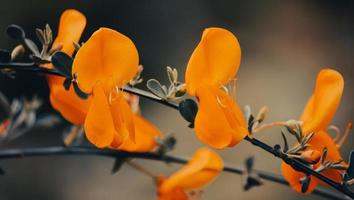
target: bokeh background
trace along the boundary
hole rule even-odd
[[[17,44],[5,34],[6,26],[13,23],[23,26],[30,38],[35,38],[34,29],[49,23],[55,33],[61,12],[68,8],[74,8],[81,11],[87,16],[88,22],[82,41],[86,41],[95,30],[102,26],[114,28],[132,38],[138,48],[141,62],[144,66],[143,79],[157,78],[163,82],[167,80],[164,69],[168,65],[178,68],[182,79],[186,64],[201,35],[203,29],[212,26],[226,27],[238,36],[242,50],[242,63],[237,77],[238,83],[238,100],[241,105],[251,105],[255,113],[263,105],[269,106],[270,111],[266,121],[297,119],[313,89],[316,75],[321,68],[332,68],[341,72],[345,80],[345,89],[341,104],[333,122],[343,130],[348,121],[354,119],[353,111],[354,43],[354,1],[348,1],[229,1],[219,0],[189,1],[185,0],[175,1],[164,0],[156,1],[120,1],[85,0],[77,1],[1,0],[0,13],[0,48],[10,49]],[[0,164],[8,173],[0,178],[0,199],[6,200],[19,199],[35,199],[68,200],[87,199],[118,200],[155,199],[155,189],[151,179],[125,166],[116,175],[110,175],[113,159],[91,156],[74,157],[43,157],[6,160],[0,160]],[[295,194],[290,188],[269,182],[248,192],[242,190],[240,176],[224,173],[204,190],[203,200],[256,199],[315,199],[319,197]],[[174,111],[146,100],[141,99],[144,116],[166,133],[174,132],[179,141],[173,154],[190,156],[198,146],[202,146],[184,120]],[[46,102],[40,112],[53,112],[48,101],[48,89],[44,78],[36,75],[19,73],[16,79],[12,80],[0,74],[0,90],[10,98],[37,94]],[[242,165],[245,158],[252,155],[256,157],[255,168],[280,173],[280,161],[245,142],[233,148],[221,151],[221,155],[228,164]],[[4,144],[1,148],[61,145],[62,127],[51,131],[47,132],[36,131],[8,144]],[[170,166],[152,161],[139,161],[138,162],[155,172],[167,175],[177,169],[176,165]],[[281,143],[280,129],[276,128],[260,134],[256,136],[270,144]],[[343,157],[347,157],[354,144],[352,135],[342,149]],[[143,83],[139,87],[145,88]]]

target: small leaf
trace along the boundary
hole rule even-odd
[[[163,155],[169,151],[173,150],[177,142],[176,138],[171,134],[170,134],[161,140],[159,139],[157,139],[157,143],[159,144],[159,147],[156,152],[160,155]]]
[[[31,40],[27,38],[24,38],[24,43],[26,46],[35,56],[40,57],[40,54],[38,46]]]
[[[248,122],[251,115],[252,115],[251,108],[249,105],[245,105],[247,106],[244,106],[244,113],[245,117],[247,120]]]
[[[243,188],[246,192],[247,191],[256,186],[259,186],[263,184],[263,183],[258,175],[254,174],[250,174],[243,180],[245,180],[243,184]]]
[[[254,156],[249,156],[251,157],[247,157],[245,161],[246,170],[249,172],[251,172],[253,168],[254,162]]]
[[[46,40],[44,34],[42,30],[38,28],[36,28],[36,33],[37,37],[41,43],[41,44],[45,44],[46,42]]]
[[[282,136],[284,143],[284,147],[283,150],[285,154],[288,150],[289,148],[289,147],[287,139],[282,129],[281,131]]]
[[[24,39],[25,37],[25,33],[23,29],[19,26],[14,24],[7,26],[7,30],[6,30],[8,35],[13,39]]]
[[[7,63],[11,61],[11,55],[9,51],[5,50],[2,50],[1,48],[0,53],[0,62],[3,63]]]
[[[300,179],[300,183],[302,184],[301,191],[302,193],[306,193],[309,187],[311,181],[311,177],[306,175],[307,176],[305,176]]]
[[[354,151],[351,151],[349,158],[349,164],[347,170],[345,174],[345,178],[344,176],[345,181],[346,181],[350,180],[354,178]]]
[[[113,166],[111,170],[111,174],[115,174],[116,173],[120,170],[123,165],[128,159],[124,157],[122,158],[117,158],[119,157],[115,158],[115,160]]]
[[[63,85],[65,89],[65,90],[69,90],[72,82],[72,78],[70,77],[69,77],[65,79],[63,83]]]
[[[0,92],[0,120],[2,123],[5,119],[9,119],[11,114],[10,104],[8,100],[4,94]]]
[[[12,50],[11,55],[11,60],[14,60],[20,56],[21,56],[25,53],[25,49],[22,44],[21,44],[17,46]]]
[[[322,149],[321,162],[322,163],[324,163],[326,159],[328,150],[327,147],[324,147],[323,151]]]
[[[249,133],[252,133],[253,129],[254,121],[254,116],[251,114],[248,119],[248,129]]]
[[[299,135],[295,130],[288,126],[286,126],[287,129],[289,133],[290,133],[295,136],[298,142],[301,143],[301,139]]]
[[[73,59],[68,55],[63,52],[57,51],[59,52],[57,52],[53,54],[51,59],[52,63],[56,69],[62,73],[67,77],[71,77],[72,67]]]
[[[74,81],[73,83],[73,87],[76,94],[82,99],[87,99],[89,95],[90,94],[87,94],[80,89],[77,83],[77,82]]]
[[[46,64],[51,63],[51,61],[44,59],[43,60],[41,56],[34,55],[30,55],[30,57],[33,61],[34,62],[38,64]]]
[[[191,128],[194,127],[194,122],[196,115],[198,111],[198,106],[196,102],[194,100],[190,99],[185,99],[179,103],[179,111],[182,116],[186,121],[190,122],[190,126]]]
[[[164,89],[164,88],[160,83],[160,82],[155,79],[152,79],[148,80],[146,85],[149,90],[154,94],[159,97],[163,99],[166,99],[167,93],[166,94],[166,89]]]

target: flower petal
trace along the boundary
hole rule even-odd
[[[161,193],[167,193],[171,191],[177,187],[180,187],[185,190],[199,188],[211,182],[223,169],[223,162],[221,158],[214,152],[209,149],[204,147],[197,150],[190,161],[183,167],[178,171],[171,176],[161,185],[160,190]]]
[[[189,200],[188,196],[187,195],[183,190],[181,187],[177,187],[166,193],[162,193],[158,191],[158,200]],[[166,180],[167,179],[163,177],[159,177],[158,180],[158,186],[160,187]]]
[[[136,74],[138,70],[138,53],[136,48],[132,41],[129,38],[118,32],[108,28],[99,28],[90,38],[78,51],[73,63],[73,74],[77,73],[79,87],[86,93],[91,93],[94,85],[99,81],[103,82],[107,79],[111,78],[116,85],[121,86],[129,82]]]
[[[107,97],[106,96],[103,89],[99,83],[93,89],[92,103],[89,109],[85,122],[84,127],[86,135],[89,141],[98,147],[101,148],[109,146],[113,141],[115,135],[117,135],[115,128]]]
[[[241,51],[237,38],[232,33],[225,29],[219,28],[209,28],[204,30],[202,37],[200,42],[194,51],[188,63],[185,76],[187,90],[190,95],[195,96],[196,89],[202,85],[211,85],[219,87],[230,81],[236,74],[240,65]]]
[[[74,47],[73,42],[78,43],[80,39],[82,33],[86,25],[86,17],[80,12],[76,10],[72,9],[68,9],[63,12],[60,18],[58,33],[58,34],[53,44],[53,48],[54,47],[58,45],[63,45],[62,51],[69,55],[72,55],[74,51]]]
[[[289,165],[284,162],[282,162],[281,166],[281,170],[284,178],[288,181],[290,185],[296,192],[301,193],[302,193],[301,190],[302,186],[300,183],[300,179],[305,176],[305,174],[301,172],[299,172],[295,170]],[[312,176],[311,179],[310,184],[306,193],[305,194],[313,193],[311,192],[314,190],[318,183],[316,179],[315,181]]]
[[[205,86],[198,88],[196,94],[199,100],[199,106],[197,114],[195,120],[195,129],[197,137],[203,142],[212,146],[212,147],[220,149],[228,146],[237,144],[240,141],[248,134],[247,129],[244,128],[244,122],[242,113],[238,107],[226,93],[215,87],[210,86],[210,87]]]
[[[118,148],[123,142],[127,140],[131,140],[132,143],[135,143],[135,134],[134,121],[133,114],[130,107],[124,97],[122,92],[119,91],[110,101],[110,110],[114,124],[117,135],[115,135],[115,141],[112,145],[111,148]]]
[[[314,92],[313,97],[311,97],[307,105],[301,118],[303,122],[302,128],[304,133],[314,132],[325,129],[328,125],[333,117],[337,109],[340,102],[344,86],[344,81],[342,75],[338,72],[334,70],[329,69],[321,70],[317,77],[316,84]]]
[[[157,146],[156,139],[160,136],[162,135],[160,131],[157,128],[147,121],[140,116],[136,115],[134,115],[133,120],[134,118],[135,134],[135,143],[131,140],[125,140],[121,146],[120,145],[118,149],[132,152],[147,152],[151,151]]]
[[[310,145],[309,149],[314,149],[321,152],[326,146],[327,150],[327,155],[326,160],[335,161],[343,160],[342,159],[341,155],[335,143],[328,133],[324,131],[317,131],[309,142]]]
[[[54,77],[54,76],[50,79],[48,79],[48,82],[50,90],[50,101],[53,108],[59,112],[60,112],[63,117],[70,122],[77,125],[83,124],[89,108],[91,102],[91,98],[84,100],[79,98],[72,87],[67,91],[63,86],[64,78],[60,77]]]

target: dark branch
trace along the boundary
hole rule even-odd
[[[34,148],[16,149],[12,149],[0,150],[0,159],[8,159],[28,157],[39,156],[64,155],[92,155],[105,156],[115,158],[119,157],[122,158],[134,158],[161,161],[168,163],[173,163],[184,164],[188,162],[188,159],[175,156],[167,155],[161,155],[154,153],[144,153],[130,152],[114,150],[104,149],[100,149],[89,147],[49,147],[45,148]],[[259,170],[254,170],[262,179],[282,184],[283,185],[289,185],[281,176],[267,172]],[[316,188],[313,193],[326,198],[333,199],[344,200],[346,199],[343,195],[336,193],[330,191],[322,188]],[[223,171],[236,174],[243,174],[243,170],[241,167],[229,166],[225,166]]]

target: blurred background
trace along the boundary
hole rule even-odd
[[[35,39],[34,29],[44,27],[48,22],[55,33],[61,12],[69,8],[78,9],[87,16],[88,22],[82,41],[86,41],[96,29],[103,26],[113,28],[127,35],[135,42],[140,54],[140,61],[144,66],[143,79],[156,78],[166,83],[165,67],[169,65],[178,69],[182,80],[186,64],[204,29],[213,26],[223,27],[230,30],[238,37],[242,50],[242,63],[237,77],[238,83],[238,100],[241,105],[250,105],[255,113],[265,104],[271,109],[265,122],[298,118],[313,89],[316,75],[323,68],[332,68],[341,72],[345,80],[345,90],[340,107],[332,123],[344,129],[348,121],[354,119],[353,111],[354,53],[354,1],[234,1],[214,0],[192,1],[183,0],[177,1],[162,0],[140,1],[104,1],[100,0],[54,1],[38,1],[2,0],[0,10],[0,49],[11,49],[18,44],[6,35],[6,27],[13,23],[22,26],[26,31],[29,38]],[[42,157],[7,160],[0,160],[0,164],[8,173],[0,178],[0,200],[33,199],[69,200],[86,199],[118,200],[155,199],[155,188],[151,179],[125,166],[116,175],[110,175],[113,159],[92,156],[70,157]],[[217,180],[205,188],[202,200],[257,199],[320,199],[314,196],[305,196],[297,194],[288,187],[267,182],[263,186],[244,192],[241,185],[241,177],[233,174],[223,173]],[[191,156],[197,147],[202,146],[184,120],[174,111],[141,98],[143,115],[165,133],[175,133],[178,143],[173,154],[184,156]],[[48,89],[44,78],[30,73],[19,73],[14,80],[0,74],[0,91],[11,99],[25,95],[29,98],[36,94],[45,101],[40,113],[53,112],[48,101]],[[227,164],[242,166],[245,158],[252,155],[256,156],[255,168],[280,173],[280,161],[245,142],[233,148],[221,151],[221,155]],[[32,132],[8,144],[4,144],[1,148],[61,145],[62,127],[51,131],[40,131]],[[136,161],[157,173],[168,175],[178,168],[177,165],[170,166],[152,161]],[[270,144],[282,143],[279,127],[255,136]],[[354,141],[351,135],[342,149],[344,159],[348,157],[349,152],[353,147]],[[137,87],[145,88],[144,83]]]

